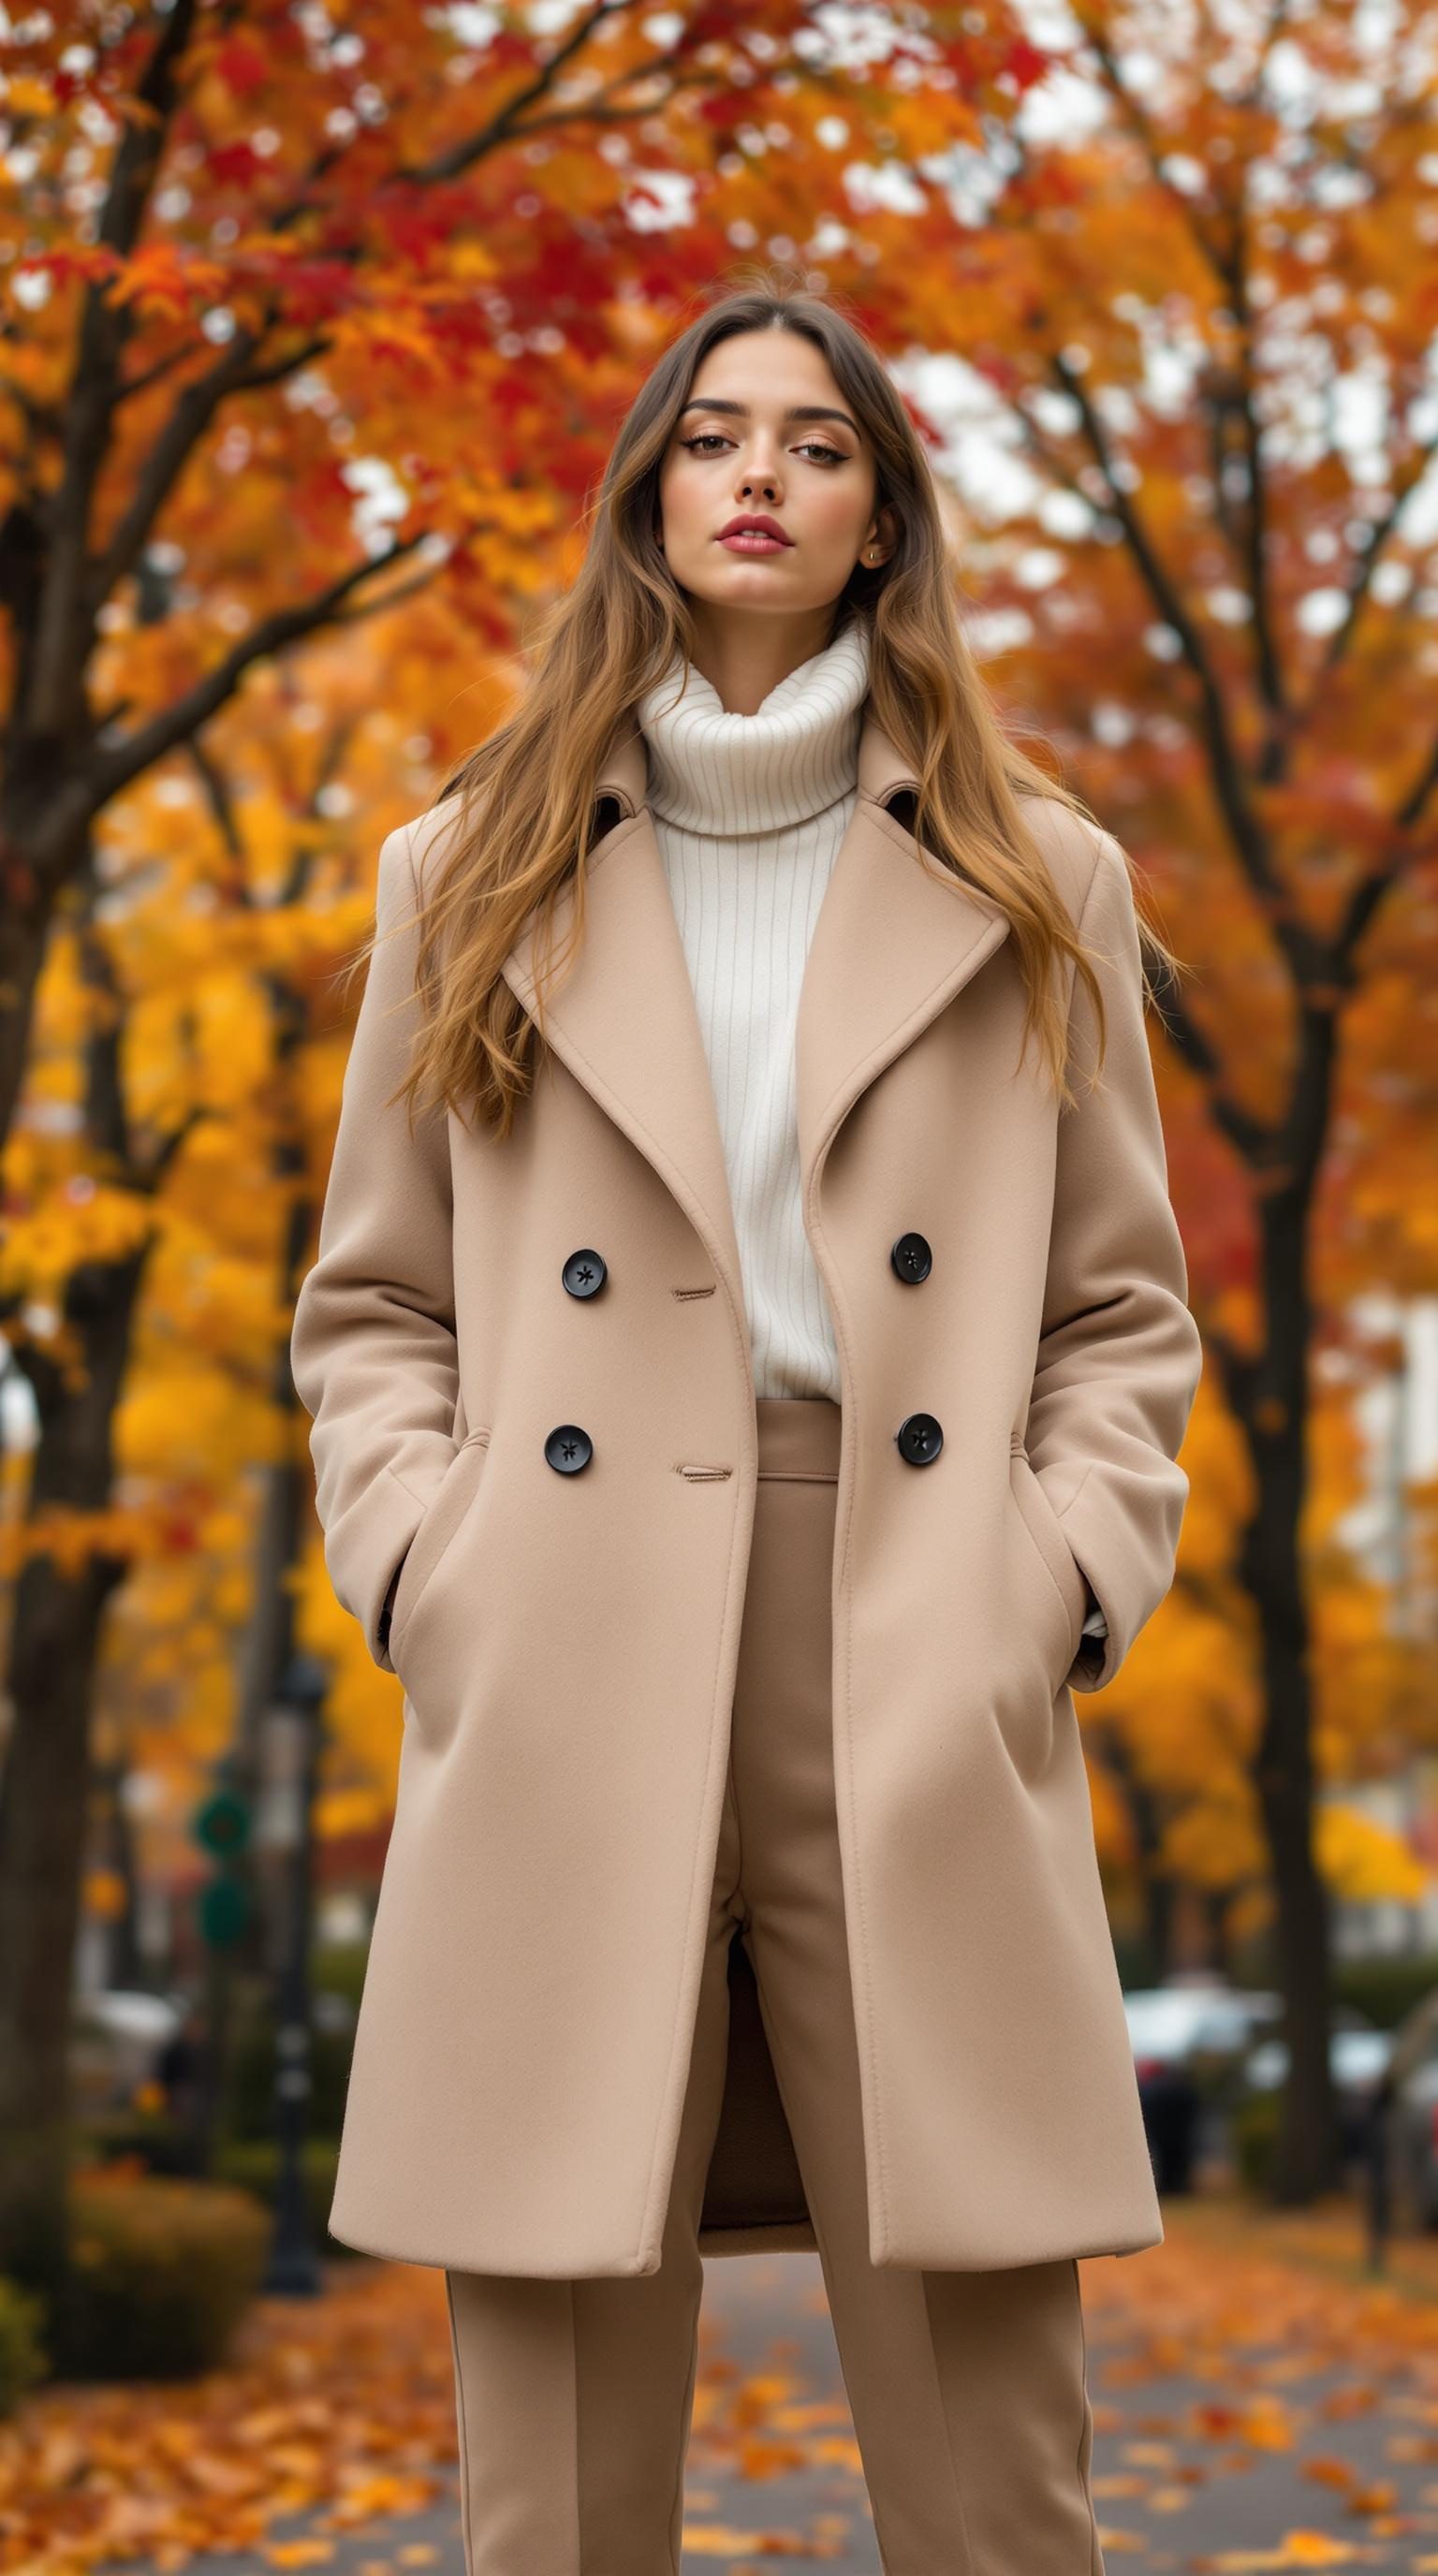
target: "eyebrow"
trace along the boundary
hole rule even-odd
[[[787,421],[837,420],[849,427],[857,438],[861,433],[851,416],[838,408],[815,405],[793,406],[781,416]],[[682,406],[680,417],[690,410],[697,409],[741,417],[750,416],[750,405],[726,398],[695,398]]]

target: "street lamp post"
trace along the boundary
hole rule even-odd
[[[327,1667],[314,1656],[296,1652],[285,1667],[270,1713],[272,1747],[284,1746],[283,1777],[271,1780],[265,1838],[278,1853],[277,1892],[280,1900],[274,1987],[276,2044],[274,2090],[278,2160],[274,2228],[264,2286],[267,2291],[298,2296],[316,2296],[323,2287],[323,2272],[313,2241],[304,2167],[313,2092],[310,1957],[314,1863],[314,1813],[322,1738],[322,1716],[329,1680]]]

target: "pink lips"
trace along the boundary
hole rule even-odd
[[[719,532],[719,540],[733,551],[750,554],[770,554],[787,549],[791,542],[772,519],[756,515],[752,517],[740,516]]]

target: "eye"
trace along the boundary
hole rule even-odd
[[[837,466],[847,461],[843,453],[820,441],[802,441],[797,452],[807,453],[829,465]],[[680,439],[681,446],[692,452],[712,452],[712,447],[729,443],[721,433],[707,432]]]

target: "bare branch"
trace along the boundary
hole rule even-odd
[[[1226,1135],[1248,1167],[1259,1164],[1271,1156],[1276,1142],[1274,1131],[1247,1111],[1227,1090],[1227,1071],[1215,1048],[1181,1001],[1173,995],[1171,976],[1162,994],[1155,992],[1155,1010],[1179,1058],[1203,1080],[1214,1124]]]
[[[1371,592],[1374,576],[1406,505],[1438,455],[1438,434],[1420,447],[1402,472],[1394,476],[1394,488],[1388,508],[1372,523],[1362,547],[1357,550],[1347,589],[1344,618],[1330,636],[1320,677],[1332,672],[1348,651],[1363,608]]]
[[[1199,689],[1202,721],[1218,802],[1247,879],[1274,914],[1276,936],[1284,938],[1284,892],[1274,872],[1267,837],[1251,801],[1247,777],[1231,732],[1226,704],[1203,637],[1149,535],[1132,495],[1122,487],[1102,422],[1078,372],[1056,350],[1050,358],[1055,379],[1076,403],[1091,450],[1106,485],[1107,504],[1122,526],[1137,567],[1161,617],[1176,634]]]
[[[1430,797],[1438,783],[1438,740],[1434,741],[1414,782],[1395,811],[1394,820],[1399,829],[1412,831],[1419,822]]]
[[[532,80],[481,126],[427,163],[399,164],[380,181],[377,194],[396,187],[421,187],[454,178],[506,144],[549,125],[592,120],[587,101],[549,118],[526,121],[528,109],[549,97],[564,69],[574,60],[600,23],[622,15],[633,0],[595,0],[536,72]],[[314,209],[319,186],[348,153],[348,142],[333,142],[317,153],[290,198],[267,219],[270,232],[288,231]],[[656,58],[652,69],[668,68],[674,57]],[[642,66],[622,77],[629,83],[651,66]]]
[[[128,504],[120,517],[103,552],[90,564],[87,588],[90,614],[107,598],[138,557],[163,506],[195,448],[224,399],[239,386],[263,332],[257,335],[239,331],[216,363],[184,388],[147,453]]]
[[[1104,31],[1085,26],[1085,36],[1099,64],[1105,86],[1141,146],[1152,177],[1180,213],[1196,245],[1230,305],[1243,342],[1242,390],[1232,406],[1242,434],[1248,482],[1247,507],[1240,532],[1230,520],[1223,491],[1221,450],[1216,466],[1217,517],[1226,534],[1241,546],[1247,568],[1259,686],[1264,703],[1279,724],[1287,712],[1287,695],[1272,613],[1267,566],[1267,494],[1256,405],[1254,351],[1256,329],[1247,289],[1245,182],[1240,165],[1238,200],[1228,210],[1227,247],[1207,228],[1190,198],[1166,177],[1161,141],[1143,108],[1124,82],[1115,53]],[[1268,57],[1283,28],[1289,0],[1274,0],[1243,103],[1252,110],[1259,104]],[[1276,727],[1270,736],[1264,766],[1266,775],[1277,775],[1283,766],[1286,736]]]
[[[627,0],[595,0],[593,5],[581,13],[553,53],[540,65],[531,81],[517,92],[491,120],[426,163],[399,169],[394,176],[418,185],[452,179],[520,132],[527,109],[550,96],[561,72],[583,50],[594,30],[608,19],[624,14]]]
[[[115,409],[147,391],[156,383],[177,372],[201,351],[203,345],[197,338],[178,344],[149,365],[138,370],[134,376],[118,381],[115,393]]]
[[[24,677],[23,721],[37,733],[60,739],[70,730],[88,656],[87,610],[89,529],[95,489],[109,445],[123,350],[134,328],[133,307],[112,303],[101,282],[88,287],[83,301],[71,400],[65,422],[62,473],[48,505],[52,542],[33,629],[33,645]],[[101,244],[125,257],[133,250],[145,218],[179,93],[179,72],[197,15],[197,0],[173,0],[137,89],[138,114],[130,118],[112,164],[98,235]]]
[[[1229,298],[1241,339],[1242,365],[1236,408],[1244,443],[1248,488],[1242,527],[1260,694],[1273,722],[1264,763],[1265,776],[1279,776],[1285,763],[1287,695],[1273,616],[1268,563],[1268,507],[1261,432],[1256,403],[1256,326],[1248,289],[1246,209],[1241,196],[1234,213],[1231,244],[1222,264]]]
[[[1347,972],[1355,951],[1386,896],[1403,879],[1414,854],[1411,836],[1406,844],[1400,844],[1384,864],[1364,875],[1353,890],[1333,942],[1333,955],[1338,969]],[[1414,780],[1394,812],[1392,821],[1395,834],[1414,835],[1438,784],[1438,737],[1434,740]]]
[[[283,356],[259,364],[240,377],[232,389],[237,392],[265,389],[285,380],[329,351],[334,344],[329,334],[315,333],[296,349]]]
[[[246,638],[186,693],[118,744],[97,749],[85,776],[85,797],[89,812],[97,812],[133,779],[196,732],[234,692],[247,669],[336,621],[335,612],[353,591],[414,552],[430,532],[422,531],[396,542],[383,556],[357,564],[318,594],[261,620]]]
[[[331,344],[325,336],[313,334],[291,352],[257,364],[249,363],[280,316],[272,309],[258,328],[238,333],[209,371],[184,388],[148,454],[128,506],[123,513],[102,556],[92,565],[91,604],[98,607],[135,563],[161,511],[195,449],[224,402],[238,393],[267,388],[295,373]]]
[[[521,140],[543,132],[571,128],[577,125],[632,126],[637,115],[657,113],[686,91],[712,87],[710,77],[696,69],[680,73],[673,68],[678,56],[671,56],[628,67],[586,98],[569,101],[544,115],[528,115],[508,139]],[[662,79],[662,88],[653,103],[643,107],[627,94],[636,88]],[[810,74],[809,78],[816,90],[822,85],[818,74]]]
[[[1191,199],[1164,173],[1162,145],[1143,108],[1123,79],[1115,54],[1105,32],[1086,23],[1083,30],[1084,41],[1098,62],[1104,86],[1141,149],[1151,178],[1179,215],[1205,263],[1222,280],[1221,260]]]
[[[387,613],[395,607],[433,587],[438,575],[437,566],[386,590],[381,598],[363,600],[337,614],[328,622],[337,627],[346,628],[363,623],[375,616]]]

